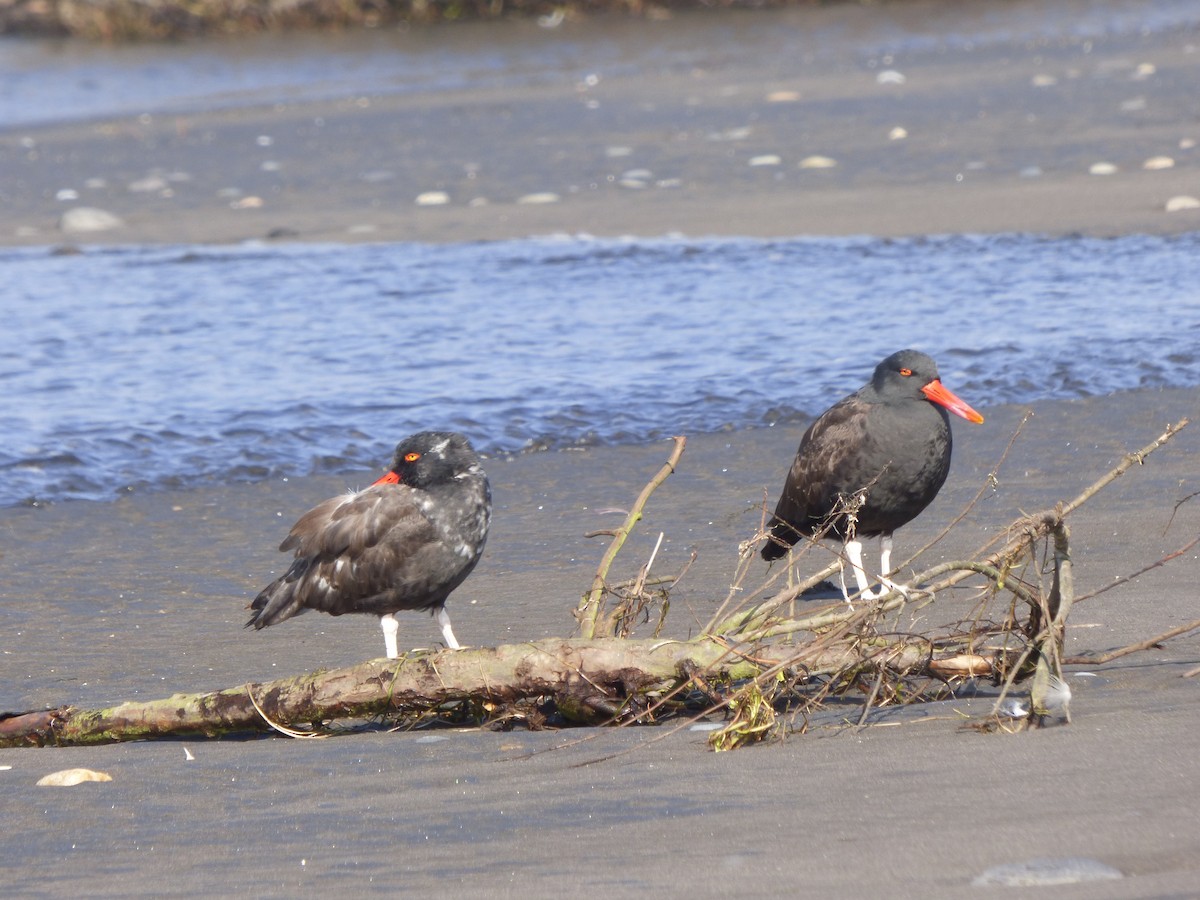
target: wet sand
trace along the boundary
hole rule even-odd
[[[1200,209],[1166,213],[1171,197],[1200,196],[1196,34],[1187,30],[1143,34],[1111,24],[1105,4],[1093,4],[1048,32],[1036,4],[997,17],[991,4],[906,3],[714,15],[677,15],[664,22],[588,20],[549,33],[530,22],[475,24],[398,44],[396,52],[423,52],[441,89],[396,91],[386,82],[340,99],[308,101],[284,90],[240,106],[219,95],[215,111],[130,115],[0,130],[0,165],[11,174],[0,209],[0,243],[221,242],[268,238],[321,241],[453,241],[515,238],[551,233],[793,236],[1027,231],[1057,234],[1175,233],[1200,228]],[[110,232],[62,234],[60,216],[74,206],[100,207],[126,223]],[[497,40],[521,49],[467,88],[453,86],[453,72],[495,52]],[[288,57],[286,43],[243,41],[248,61]],[[237,53],[211,59],[185,45],[195,67],[238,66]],[[440,194],[446,202],[428,207],[416,200]],[[1111,174],[1089,174],[1097,164],[1111,166]]]
[[[0,863],[11,896],[282,895],[330,890],[472,896],[663,895],[960,896],[986,868],[1044,857],[1091,857],[1123,871],[1125,879],[1055,889],[1056,898],[1191,896],[1200,876],[1200,801],[1192,744],[1200,723],[1199,680],[1179,676],[1200,663],[1200,636],[1072,674],[1074,724],[1003,737],[959,730],[962,716],[991,708],[983,698],[937,703],[859,731],[825,726],[779,745],[714,756],[699,733],[646,729],[353,735],[326,740],[172,741],[93,748],[0,751],[5,837]],[[135,174],[187,165],[198,199],[111,196],[106,204],[130,225],[99,240],[235,241],[285,227],[303,239],[471,240],[547,232],[781,234],[1020,230],[1113,233],[1194,228],[1196,220],[1160,211],[1167,195],[1198,188],[1187,167],[1148,173],[1139,164],[1187,135],[1197,61],[1178,40],[1096,46],[1082,60],[1068,42],[973,59],[963,52],[893,62],[906,73],[904,115],[868,114],[876,82],[856,66],[782,83],[774,59],[747,48],[699,71],[606,83],[627,113],[586,125],[575,87],[374,101],[364,111],[326,103],[322,133],[305,132],[313,107],[233,110],[148,126],[156,140],[130,123],[40,129],[37,141],[67,168],[25,167],[15,201],[0,208],[0,239],[18,242],[56,241],[54,204],[42,195],[68,171]],[[298,513],[354,482],[316,478],[0,511],[4,576],[0,609],[0,710],[106,703],[228,686],[360,661],[382,651],[378,625],[368,618],[305,616],[258,633],[243,631],[244,605],[284,562],[274,548]],[[449,605],[463,643],[489,645],[571,632],[570,610],[589,583],[604,545],[582,534],[611,525],[670,452],[660,443],[490,460],[496,521],[483,562]],[[754,531],[764,493],[775,496],[801,429],[777,428],[690,437],[681,468],[658,492],[622,558],[631,572],[663,531],[658,571],[676,570],[694,549],[699,558],[672,598],[669,633],[692,632],[725,595],[738,543]],[[1040,404],[983,502],[922,561],[961,557],[1025,512],[1071,497],[1173,421],[1200,409],[1200,390],[1172,390]],[[1200,503],[1174,504],[1194,491],[1200,427],[1195,425],[1072,516],[1077,591],[1085,594],[1158,559],[1200,531]],[[1114,648],[1195,619],[1196,551],[1074,610],[1068,652]],[[900,556],[936,535],[984,484],[1025,411],[968,397],[989,419],[981,428],[956,422],[952,477],[933,507],[897,536]],[[485,206],[414,207],[415,193],[438,187],[438,175],[365,185],[368,152],[399,153],[401,132],[443,149],[454,169],[488,149],[475,191],[497,199]],[[630,145],[659,176],[682,172],[683,188],[596,190],[538,207],[500,202],[502,194],[566,189],[580,150]],[[1113,96],[1073,91],[1087,133],[1060,127],[1020,131],[1029,79],[1040,70],[1068,71],[1115,72]],[[672,135],[727,129],[785,107],[753,152],[788,152],[787,186],[803,174],[821,180],[791,192],[726,141],[677,142]],[[262,170],[215,151],[291,130],[303,151],[286,156],[287,186],[273,193],[256,181]],[[1173,111],[1125,117],[1114,100],[1152,89],[1127,79],[1142,61],[1171,76]],[[885,160],[887,128],[922,118],[940,124],[940,139],[902,145],[906,158],[939,152],[911,169]],[[74,765],[108,771],[114,781],[65,789],[33,787],[39,776]],[[201,199],[233,179],[269,199],[262,208],[237,210]],[[434,622],[415,613],[402,619],[401,643],[426,647],[438,637]],[[811,150],[841,157],[836,169],[801,173],[793,163]],[[1100,151],[1133,162],[1113,177],[1084,174]],[[768,91],[794,87],[825,102],[761,105]],[[562,172],[547,168],[546,133],[564,146]],[[997,161],[956,183],[954,173],[975,158]],[[1030,180],[1011,174],[1030,160],[1047,174]],[[656,107],[639,119],[633,98],[650,95]],[[874,143],[853,166],[847,148]]]
[[[653,729],[355,735],[324,740],[174,741],[93,748],[0,751],[8,833],[8,886],[19,896],[162,894],[161,875],[169,872],[172,894],[223,893],[274,895],[345,884],[357,891],[557,896],[565,885],[605,895],[751,893],[950,895],[992,866],[1043,857],[1091,857],[1127,873],[1124,880],[1063,890],[1070,897],[1184,896],[1195,886],[1200,814],[1190,742],[1200,722],[1197,682],[1179,675],[1200,663],[1200,638],[1193,635],[1105,666],[1073,668],[1073,724],[1009,737],[960,731],[963,716],[986,713],[989,700],[970,697],[880,716],[864,731],[825,726],[781,744],[717,756],[706,751],[702,733]],[[85,705],[222,687],[359,661],[382,652],[378,625],[368,618],[305,616],[257,633],[243,631],[244,605],[281,561],[272,548],[297,512],[346,484],[346,479],[316,479],[3,511],[6,592],[1,709],[70,702]],[[581,536],[612,521],[601,509],[628,504],[669,453],[662,443],[491,460],[497,522],[484,560],[450,604],[460,639],[479,646],[571,632],[573,608],[604,547]],[[699,559],[673,596],[668,632],[683,635],[705,619],[727,590],[737,542],[753,532],[763,491],[773,492],[800,431],[783,428],[692,437],[679,471],[656,493],[624,559],[631,572],[663,530],[659,571],[676,570],[694,549]],[[1024,512],[1072,497],[1169,422],[1195,411],[1200,391],[1179,390],[1040,404],[999,473],[999,484],[923,562],[962,556]],[[1087,593],[1164,556],[1200,530],[1200,506],[1171,507],[1193,489],[1200,434],[1193,427],[1071,516],[1078,592]],[[1075,608],[1068,651],[1109,650],[1194,619],[1195,549],[1185,558]],[[978,428],[959,427],[951,482],[926,514],[900,533],[899,552],[922,545],[965,506],[993,470],[1025,409],[1000,407]],[[62,790],[33,787],[40,775],[73,765],[108,771],[115,781]],[[433,621],[415,613],[403,618],[402,642],[426,646],[437,637]],[[857,705],[831,712],[855,718]]]

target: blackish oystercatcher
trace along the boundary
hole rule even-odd
[[[468,439],[459,433],[421,431],[398,444],[389,472],[365,489],[325,501],[302,516],[279,547],[281,551],[295,550],[295,559],[286,573],[263,590],[249,606],[256,612],[247,625],[260,629],[313,609],[333,614],[366,613],[380,616],[388,658],[398,657],[396,611],[427,609],[437,617],[447,647],[459,649],[444,603],[475,567],[484,547],[490,521],[491,499],[489,482]]]
[[[863,598],[875,599],[899,587],[888,580],[893,532],[919,515],[937,495],[949,472],[952,438],[947,410],[977,424],[984,418],[942,384],[934,360],[919,351],[902,350],[879,363],[870,382],[820,415],[804,433],[776,508],[768,542],[761,550],[764,560],[780,559],[801,536],[827,534],[841,539]],[[881,536],[881,586],[871,594],[863,567],[861,537]],[[841,586],[844,598],[850,603],[843,577]]]

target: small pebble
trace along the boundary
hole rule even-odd
[[[84,233],[105,231],[123,227],[124,223],[118,216],[101,209],[90,207],[75,207],[63,213],[59,221],[59,227],[63,232],[72,233]]]
[[[752,157],[747,164],[753,167],[766,166],[776,166],[781,164],[782,160],[778,155],[772,154],[765,154]]]
[[[549,204],[559,202],[561,198],[558,194],[551,192],[539,192],[524,195],[517,199],[516,203],[526,205]]]
[[[993,867],[979,876],[972,882],[974,886],[999,885],[1009,887],[1022,887],[1076,884],[1086,882],[1121,879],[1125,876],[1121,871],[1096,860],[1078,857],[1055,859],[1036,859]]]
[[[774,103],[796,102],[800,100],[801,96],[799,92],[791,90],[780,90],[769,93],[766,98],[767,102]]]
[[[805,169],[823,169],[836,167],[837,161],[827,156],[814,155],[805,158],[799,163],[799,167]]]
[[[59,201],[73,201],[78,199],[79,197],[78,191],[68,188],[66,189],[61,189],[56,192],[55,198]]]
[[[447,205],[450,201],[449,195],[445,192],[441,191],[428,191],[420,194],[415,198],[416,205],[425,207]]]
[[[1099,162],[1090,166],[1089,173],[1095,175],[1108,175],[1116,173],[1119,169],[1116,165],[1106,162]]]
[[[1058,80],[1055,76],[1043,74],[1039,74],[1034,76],[1031,80],[1032,85],[1036,87],[1047,87],[1056,85]]]
[[[1142,63],[1137,66],[1132,75],[1133,80],[1143,80],[1155,74],[1157,70],[1155,65],[1148,63]]]
[[[166,179],[159,175],[150,175],[132,182],[127,185],[127,189],[131,192],[136,193],[153,193],[166,189],[168,186]]]
[[[106,773],[83,768],[73,768],[55,772],[45,776],[37,782],[37,786],[72,786],[87,782],[112,782],[112,777]]]
[[[888,134],[888,139],[892,141],[902,140],[908,138],[908,133],[906,129],[900,126],[896,126],[891,129]]]
[[[1165,211],[1170,212],[1175,212],[1189,210],[1200,209],[1200,200],[1195,197],[1187,195],[1178,195],[1170,198],[1165,205]]]
[[[724,130],[720,132],[713,132],[706,135],[706,140],[718,142],[743,140],[749,137],[752,130],[748,127],[738,127]]]
[[[906,83],[906,76],[899,72],[893,69],[888,69],[879,72],[876,77],[876,82],[881,85],[890,84],[902,84]]]
[[[1184,138],[1179,141],[1179,148],[1184,150],[1189,149],[1193,149],[1196,145],[1196,140],[1189,138]]]
[[[1147,170],[1160,170],[1172,168],[1176,164],[1172,157],[1164,156],[1157,156],[1147,159],[1143,164],[1143,168]]]

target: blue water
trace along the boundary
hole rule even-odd
[[[111,497],[130,488],[141,490],[379,467],[399,437],[422,428],[459,428],[489,453],[621,441],[802,420],[864,382],[879,358],[909,345],[933,354],[948,385],[977,407],[1200,382],[1200,234],[1168,238],[1054,239],[1020,236],[928,239],[636,240],[547,239],[465,245],[265,246],[99,250],[60,256],[46,249],[0,251],[6,283],[0,345],[1,428],[0,505]]]

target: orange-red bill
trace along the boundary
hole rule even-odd
[[[942,384],[939,379],[935,379],[921,389],[927,399],[942,406],[951,412],[971,422],[978,424],[984,422],[984,417],[977,412],[969,405]]]
[[[400,477],[395,471],[389,471],[372,484],[396,484],[400,482]]]

